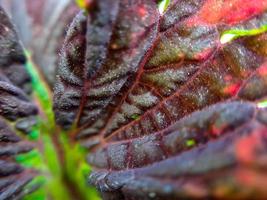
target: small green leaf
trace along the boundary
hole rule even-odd
[[[158,4],[158,6],[160,14],[164,13],[168,7],[170,3],[170,0],[161,0]]]
[[[39,151],[37,150],[32,150],[30,152],[18,155],[15,158],[16,162],[17,162],[23,166],[27,168],[33,168],[39,170],[44,170],[45,168],[45,166],[43,164],[42,157]]]
[[[267,99],[266,99],[262,101],[257,104],[257,107],[260,108],[267,108]]]
[[[241,37],[249,36],[253,36],[261,34],[267,32],[267,25],[264,25],[257,29],[244,30],[246,29],[238,29],[228,30],[222,33],[220,40],[221,44],[225,44],[231,42],[231,41]]]

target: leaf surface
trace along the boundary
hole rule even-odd
[[[12,79],[12,74],[7,73],[7,70],[11,70],[14,63],[18,63],[20,67],[24,69],[22,65],[26,60],[21,46],[18,40],[12,24],[2,8],[0,8],[0,17],[1,15],[0,24],[1,29],[0,36],[0,49],[1,53],[0,64],[1,69],[0,74],[0,192],[0,200],[13,199],[23,196],[26,192],[22,189],[35,177],[36,172],[24,169],[24,168],[15,162],[14,156],[31,151],[35,147],[28,141],[23,139],[18,133],[23,132],[28,133],[28,132],[33,124],[32,119],[37,113],[37,109],[35,105],[31,103],[27,95],[19,88],[14,85],[22,83],[16,79]]]
[[[136,75],[143,58],[156,36],[157,24],[155,24],[158,19],[157,14],[156,4],[149,1],[141,1],[130,7],[131,1],[107,1],[95,2],[94,8],[87,17],[83,16],[79,14],[74,21],[68,33],[62,53],[61,62],[58,73],[58,77],[54,95],[55,103],[55,113],[57,117],[58,123],[67,128],[74,124],[78,127],[87,126],[93,124],[96,120],[104,111],[108,105],[118,103],[123,97],[123,93],[127,93],[127,88],[121,94],[117,94],[132,82],[132,77]],[[117,100],[112,98],[117,95]],[[86,41],[86,48],[83,42]],[[107,112],[110,115],[111,110]]]
[[[68,32],[62,52],[59,74],[55,89],[54,108],[58,124],[67,129],[71,128],[70,135],[91,151],[88,157],[88,162],[95,167],[95,172],[90,177],[90,182],[100,190],[104,199],[154,199],[203,198],[250,198],[256,191],[260,198],[267,195],[261,184],[266,182],[264,154],[266,147],[266,110],[258,105],[267,97],[266,64],[266,31],[259,31],[254,34],[245,34],[229,42],[221,43],[221,36],[229,30],[260,30],[267,22],[267,1],[220,1],[216,0],[190,1],[177,0],[171,2],[168,9],[161,16],[151,17],[150,13],[158,13],[152,2],[143,0],[142,4],[134,3],[124,7],[125,1],[92,1],[91,9],[88,16],[80,14],[76,17]]]
[[[0,48],[2,49],[0,59],[0,69],[3,74],[15,85],[23,89],[26,93],[30,93],[31,92],[30,83],[31,80],[29,76],[26,71],[25,67],[23,66],[26,62],[26,58],[24,54],[16,32],[13,26],[6,15],[3,10],[1,10],[0,14],[1,20],[2,18],[1,25],[1,31]]]

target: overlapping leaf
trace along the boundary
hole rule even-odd
[[[1,20],[2,18],[1,25],[1,33],[0,46],[2,50],[1,52],[0,63],[0,69],[1,71],[12,83],[21,88],[27,93],[31,93],[30,82],[31,80],[29,76],[26,71],[25,67],[22,65],[26,63],[26,59],[23,53],[21,45],[18,40],[17,34],[16,34],[14,29],[9,20],[5,14],[5,13],[1,12],[0,14]]]
[[[217,104],[207,109],[194,113],[189,117],[181,120],[165,130],[154,135],[149,135],[142,138],[133,140],[129,145],[129,151],[132,155],[128,160],[129,164],[133,163],[136,167],[146,165],[148,166],[142,168],[128,169],[134,166],[131,166],[124,171],[113,172],[103,171],[93,173],[90,177],[90,181],[102,192],[106,199],[178,199],[182,198],[189,199],[202,199],[206,198],[221,199],[264,199],[266,196],[265,183],[266,185],[266,152],[267,148],[266,141],[266,110],[258,110],[253,104],[236,102]],[[114,168],[122,167],[126,164],[124,148],[129,144],[125,141],[124,144],[114,144],[108,148],[109,160],[110,166]],[[152,166],[147,164],[155,162]],[[98,156],[99,161],[102,158]],[[159,162],[156,160],[164,160]]]
[[[82,13],[77,16],[70,28],[63,49],[55,93],[55,113],[57,117],[58,123],[66,127],[71,126],[75,120],[78,127],[91,125],[100,116],[104,113],[107,106],[111,104],[118,104],[123,97],[123,93],[127,93],[127,86],[124,90],[125,85],[130,85],[139,69],[139,65],[142,65],[143,58],[151,45],[151,42],[155,39],[158,26],[156,22],[158,21],[156,4],[149,1],[140,1],[130,6],[131,2],[105,0],[100,2],[95,2],[88,17],[84,17]],[[109,116],[112,112],[112,108],[107,113]],[[117,99],[113,99],[116,94]]]
[[[52,0],[39,0],[41,4],[37,8],[31,5],[34,3],[39,3],[34,0],[27,0],[25,1],[29,11],[29,15],[32,19],[36,20],[34,24],[32,24],[33,37],[33,41],[31,44],[31,48],[34,52],[33,57],[34,61],[40,66],[48,83],[52,88],[55,81],[57,65],[58,65],[58,60],[60,49],[63,44],[67,29],[76,13],[80,10],[72,0],[60,0],[56,1]]]
[[[73,127],[71,137],[81,140],[82,144],[93,151],[88,157],[88,161],[98,170],[90,177],[90,181],[102,192],[104,199],[163,199],[192,198],[253,198],[253,194],[257,193],[259,198],[263,198],[267,195],[263,186],[267,181],[265,171],[267,165],[266,158],[266,110],[259,108],[258,103],[267,97],[266,64],[267,49],[266,32],[245,36],[223,44],[220,39],[225,31],[231,29],[258,29],[267,24],[267,1],[259,1],[177,0],[172,2],[166,12],[161,17],[157,13],[155,4],[151,1],[105,1],[91,1],[89,17],[81,13],[75,19],[69,30],[62,52],[61,63],[55,91],[55,111],[58,123],[65,128]]]
[[[0,49],[1,53],[0,64],[1,71],[0,72],[0,200],[13,199],[19,199],[28,192],[22,189],[28,184],[35,175],[37,173],[30,170],[26,170],[21,166],[15,162],[14,157],[19,154],[28,152],[33,149],[33,145],[20,137],[16,132],[24,132],[28,133],[32,124],[32,117],[37,114],[37,109],[34,104],[32,104],[26,94],[16,86],[16,84],[22,86],[22,78],[18,78],[11,73],[14,65],[18,62],[18,66],[24,70],[22,63],[24,63],[26,59],[21,46],[18,41],[17,36],[12,25],[2,8],[0,8],[0,26],[1,30],[0,35]],[[21,76],[24,76],[22,72]]]

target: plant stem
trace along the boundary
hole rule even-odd
[[[66,168],[68,160],[65,157],[65,153],[63,145],[61,141],[60,140],[60,134],[57,134],[62,131],[59,131],[54,134],[53,133],[52,140],[59,159],[60,165],[62,167],[62,171],[61,178],[62,182],[66,188],[70,195],[72,200],[86,200],[80,192],[78,188],[77,189],[77,184],[73,183],[69,176],[69,174]],[[73,173],[75,173],[74,171]]]

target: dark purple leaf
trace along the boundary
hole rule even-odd
[[[12,24],[10,22],[4,11],[0,7],[0,26],[1,30],[0,35],[0,50],[1,54],[0,63],[0,119],[0,200],[15,199],[22,195],[24,186],[31,181],[31,179],[35,176],[35,172],[28,170],[26,170],[21,166],[15,162],[14,157],[15,156],[21,153],[26,153],[32,150],[34,146],[30,143],[20,137],[16,132],[20,128],[16,129],[13,124],[21,124],[22,121],[27,121],[32,117],[37,114],[37,107],[32,103],[30,101],[25,93],[15,85],[18,84],[23,85],[23,81],[19,82],[24,78],[16,78],[12,72],[13,66],[17,65],[24,70],[22,63],[25,63],[26,59],[23,53],[23,50],[18,40]],[[24,125],[25,129],[20,129],[21,131],[30,130],[30,125],[34,124],[29,122],[29,126]],[[22,72],[21,76],[24,76]]]
[[[152,135],[119,144],[113,144],[108,148],[114,152],[113,157],[110,157],[108,162],[111,167],[118,166],[122,167],[123,163],[131,165],[124,171],[119,171],[115,172],[105,171],[94,172],[90,177],[90,182],[98,187],[99,190],[105,195],[112,192],[119,197],[113,199],[154,199],[166,199],[189,198],[214,198],[218,199],[226,197],[232,199],[236,198],[241,199],[252,199],[256,191],[258,199],[266,196],[266,191],[264,186],[266,182],[266,152],[267,148],[266,141],[267,137],[266,116],[266,110],[258,110],[252,104],[246,103],[233,102],[229,103],[217,104],[209,108],[193,114],[189,117],[183,119],[164,131],[160,133],[155,134],[154,140],[151,139]],[[129,153],[131,154],[126,161],[123,156],[124,155],[121,145],[129,146]],[[137,168],[132,169],[131,163],[139,163],[135,160],[144,160]],[[188,146],[186,142],[190,140],[196,141],[194,146]],[[138,168],[142,165],[146,165],[146,167]],[[151,165],[147,165],[151,162],[156,162]],[[106,199],[111,199],[108,194]],[[162,158],[159,158],[161,152]],[[265,120],[265,124],[261,122]]]
[[[78,15],[71,26],[67,35],[61,58],[61,62],[59,70],[55,92],[55,113],[57,117],[58,123],[66,127],[71,126],[75,120],[78,127],[85,126],[94,122],[105,110],[108,105],[119,103],[123,98],[123,93],[127,93],[127,87],[134,79],[139,68],[146,53],[151,46],[151,42],[155,39],[158,26],[156,22],[158,20],[156,4],[151,1],[142,0],[130,7],[131,1],[106,0],[97,2],[87,18],[81,14]],[[84,46],[85,37],[89,39],[86,40],[86,49]],[[106,113],[111,114],[112,109]],[[86,59],[82,57],[86,54]],[[117,99],[113,99],[116,94]]]
[[[266,170],[267,165],[266,152],[267,112],[258,105],[267,97],[266,33],[243,37],[224,44],[219,40],[225,31],[231,29],[258,29],[267,23],[266,13],[267,1],[220,1],[216,0],[190,1],[177,0],[172,2],[167,11],[161,17],[157,13],[156,6],[153,1],[145,0],[135,2],[119,0],[92,1],[88,15],[78,14],[69,29],[62,51],[54,98],[54,107],[57,123],[66,129],[71,129],[69,137],[80,141],[82,145],[89,149],[88,162],[95,167],[95,171],[90,177],[90,182],[100,190],[104,199],[159,199],[165,200],[193,198],[203,199],[208,198],[244,198],[251,199],[255,193],[260,198],[265,198],[267,194],[263,185],[267,183]]]

